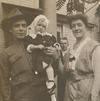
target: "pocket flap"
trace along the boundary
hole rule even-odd
[[[16,54],[14,55],[11,57],[10,57],[9,61],[10,59],[10,63],[14,63],[15,61],[21,57],[21,55],[20,54]]]

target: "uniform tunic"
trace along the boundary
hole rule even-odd
[[[99,83],[100,81],[96,81],[98,80],[96,78],[100,77],[100,68],[99,68],[100,66],[94,66],[92,60],[93,62],[93,55],[94,51],[97,47],[100,44],[95,41],[91,40],[85,44],[82,48],[80,53],[78,57],[75,65],[75,69],[70,72],[67,72],[67,70],[68,66],[66,64],[66,80],[65,95],[64,101],[89,101],[90,95],[91,94],[96,95],[94,94],[98,94],[95,96],[98,96],[98,101],[100,101],[99,96],[100,98],[99,90],[100,92],[100,83]],[[100,57],[100,56],[99,56],[96,58]],[[98,56],[99,55],[100,55],[99,53]],[[98,70],[98,74],[97,72]]]
[[[2,52],[0,56],[0,72],[1,88],[3,101],[50,101],[50,98],[48,94],[47,93],[47,89],[45,84],[46,80],[46,75],[45,71],[42,71],[40,74],[36,75],[33,66],[34,68],[32,61],[32,57],[30,53],[29,55],[23,45],[19,43],[20,44],[16,44],[9,47]]]

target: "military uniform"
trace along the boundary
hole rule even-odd
[[[16,44],[9,47],[2,52],[0,56],[0,69],[1,77],[0,75],[2,92],[3,101],[50,101],[50,97],[47,93],[47,90],[45,82],[46,82],[46,74],[44,70],[40,73],[37,75],[36,75],[33,67],[34,67],[32,62],[32,58],[31,54],[28,54],[23,45],[24,44],[16,43]]]

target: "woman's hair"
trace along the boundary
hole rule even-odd
[[[84,14],[80,13],[82,14],[78,14],[72,15],[67,17],[67,20],[70,26],[71,29],[71,25],[72,21],[80,19],[81,21],[82,19],[82,21],[88,29],[88,18],[86,14]]]

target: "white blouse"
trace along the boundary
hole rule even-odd
[[[75,57],[75,60],[69,61],[69,68],[73,70],[75,70],[75,68],[76,62],[82,49],[85,44],[91,40],[89,37],[85,38],[84,40],[75,51],[72,46],[71,50],[70,48],[70,58]]]

